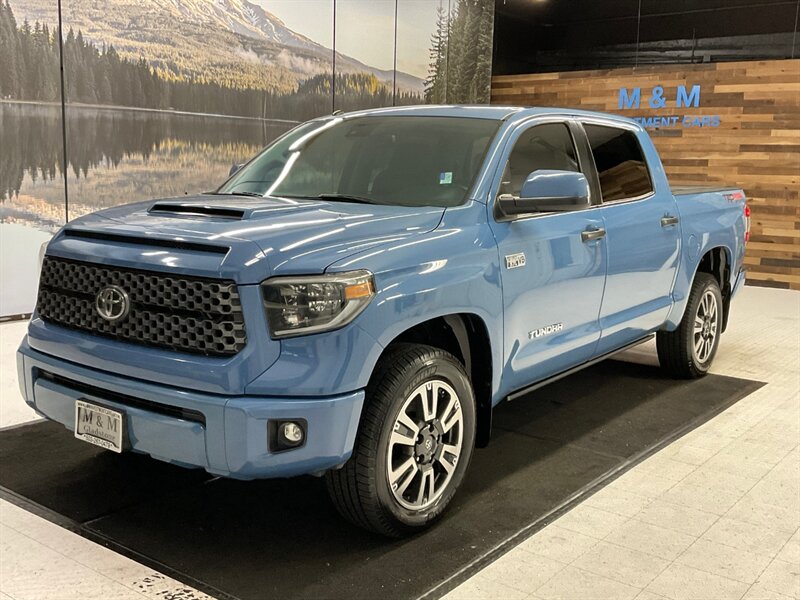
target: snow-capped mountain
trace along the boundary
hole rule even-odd
[[[65,28],[82,31],[85,38],[96,44],[112,44],[121,55],[136,58],[143,57],[156,68],[179,75],[192,75],[229,84],[288,89],[307,78],[331,70],[332,50],[290,29],[276,16],[255,3],[247,0],[68,0],[61,5]],[[51,0],[10,0],[17,18],[53,24],[57,22],[56,3]],[[373,73],[380,81],[391,82],[394,74],[391,70],[380,70],[337,52],[337,73]],[[398,87],[404,91],[422,91],[423,79],[398,71],[397,76]]]
[[[312,50],[324,49],[322,46],[286,27],[280,19],[257,4],[243,0],[149,0],[166,11],[179,13],[182,19],[193,21],[201,24],[222,26],[237,34],[244,35],[256,40],[266,40],[287,46]]]

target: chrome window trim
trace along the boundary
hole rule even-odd
[[[628,204],[646,201],[655,195],[653,192],[644,196],[635,198],[609,202],[572,211],[561,212],[534,213],[522,215],[518,215],[513,218],[501,219],[498,220],[495,215],[495,221],[505,223],[513,221],[528,220],[535,218],[543,218],[557,216],[564,214],[579,213],[583,213],[594,210],[612,207],[621,204]]]

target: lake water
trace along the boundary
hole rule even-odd
[[[232,164],[243,162],[292,126],[252,120],[67,106],[67,130],[69,219],[106,207],[152,198],[189,194],[214,189],[226,178]],[[61,111],[59,106],[0,102],[0,229],[5,257],[0,265],[0,316],[31,311],[37,283],[37,256],[43,234],[53,234],[67,219],[62,168],[62,144]],[[13,246],[13,258],[5,254]],[[35,230],[27,233],[19,227]]]

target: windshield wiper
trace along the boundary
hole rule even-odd
[[[242,196],[249,196],[263,198],[264,195],[256,192],[248,191],[242,191],[238,192],[213,192],[212,195],[221,195]]]
[[[366,204],[380,204],[373,199],[355,195],[331,193],[326,193],[322,194],[319,194],[316,198],[324,200],[333,200],[343,202],[348,202]]]

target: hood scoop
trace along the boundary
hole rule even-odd
[[[172,215],[192,217],[198,217],[219,218],[233,220],[243,220],[249,216],[250,211],[244,208],[216,206],[192,203],[155,203],[148,211],[149,214],[162,215]]]
[[[64,229],[63,236],[67,238],[74,238],[105,243],[128,244],[157,247],[225,255],[231,250],[229,246],[190,241],[180,239],[160,238],[149,236],[121,234],[104,231],[97,231],[74,228]]]

